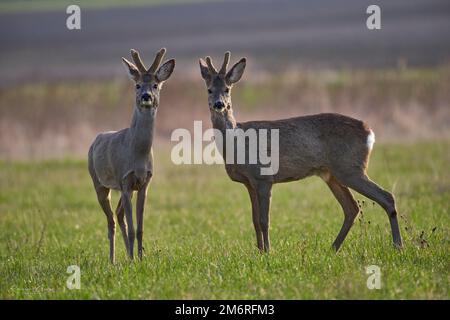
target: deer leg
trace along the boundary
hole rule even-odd
[[[398,248],[402,248],[402,240],[399,228],[397,217],[397,211],[394,198],[392,194],[384,190],[375,183],[368,178],[365,174],[357,175],[346,177],[344,183],[349,187],[376,202],[385,210],[389,218],[393,239],[394,245]]]
[[[263,236],[260,223],[259,211],[257,193],[255,189],[249,184],[245,184],[248,190],[250,196],[252,207],[252,218],[255,231],[256,234],[257,246],[260,251],[264,250]]]
[[[125,246],[128,256],[129,254],[129,246],[128,237],[127,226],[125,220],[125,212],[123,207],[121,198],[119,198],[119,201],[116,210],[117,219],[120,227]]]
[[[132,261],[133,259],[133,253],[135,236],[135,232],[133,224],[132,209],[131,197],[132,191],[127,190],[123,190],[121,196],[122,204],[124,209],[128,228],[127,230],[128,232],[128,245],[129,251],[128,249],[129,257]]]
[[[337,252],[341,246],[353,224],[355,219],[359,212],[359,208],[348,187],[346,187],[341,184],[332,176],[328,176],[328,177],[324,179],[333,194],[340,204],[343,210],[344,214],[344,221],[340,231],[332,246]]]
[[[137,232],[138,252],[138,256],[142,261],[142,254],[143,248],[142,244],[143,236],[143,219],[145,203],[147,195],[147,191],[148,183],[147,183],[138,191],[136,205],[137,228]]]
[[[262,232],[264,244],[264,251],[269,253],[270,249],[270,241],[269,234],[270,216],[271,192],[272,184],[268,182],[262,182],[257,185],[257,193],[259,212],[259,219],[260,225]]]
[[[108,236],[110,244],[110,260],[113,265],[115,261],[115,223],[113,214],[110,203],[110,189],[106,188],[102,186],[98,186],[96,189],[98,200],[105,214],[107,219],[108,229]]]

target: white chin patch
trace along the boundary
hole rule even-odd
[[[375,135],[373,131],[371,129],[370,132],[367,138],[367,142],[366,143],[369,150],[371,150],[372,149],[375,142]]]

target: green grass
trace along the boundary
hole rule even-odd
[[[405,246],[401,252],[393,249],[387,215],[379,208],[366,199],[363,205],[363,217],[358,219],[337,256],[329,249],[344,219],[341,210],[324,183],[317,178],[275,186],[273,194],[271,231],[272,253],[263,255],[257,252],[251,220],[250,203],[244,187],[229,180],[222,166],[175,166],[170,163],[169,153],[161,146],[156,146],[156,172],[150,188],[145,219],[144,244],[146,254],[143,261],[129,262],[126,257],[119,230],[117,236],[117,266],[109,264],[106,220],[98,205],[84,161],[69,160],[32,163],[0,162],[0,298],[46,298],[67,299],[74,298],[97,299],[119,298],[172,299],[183,298],[318,299],[394,299],[427,298],[449,299],[450,263],[449,246],[450,200],[449,142],[376,145],[368,174],[380,184],[395,193],[399,210],[402,216],[400,220]],[[67,266],[74,264],[81,266],[81,290],[70,290],[65,287]],[[367,290],[365,268],[374,264],[381,268],[382,289]],[[112,200],[118,201],[116,192]]]
[[[214,0],[129,0],[125,1],[121,0],[2,0],[0,3],[0,13],[22,12],[43,11],[65,11],[69,5],[79,5],[81,9],[98,9],[116,7],[120,7],[160,5],[202,2]]]

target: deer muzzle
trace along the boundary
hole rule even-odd
[[[221,101],[218,101],[214,103],[213,108],[213,109],[217,111],[221,111],[225,108],[225,104]]]
[[[152,105],[152,100],[153,100],[150,94],[146,93],[144,93],[141,97],[141,102],[140,100],[141,107],[148,108],[150,108]]]

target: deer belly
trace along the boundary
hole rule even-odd
[[[303,179],[308,177],[314,175],[316,170],[312,168],[296,167],[281,167],[277,175],[275,175],[274,180],[276,183],[287,182],[295,181]]]

